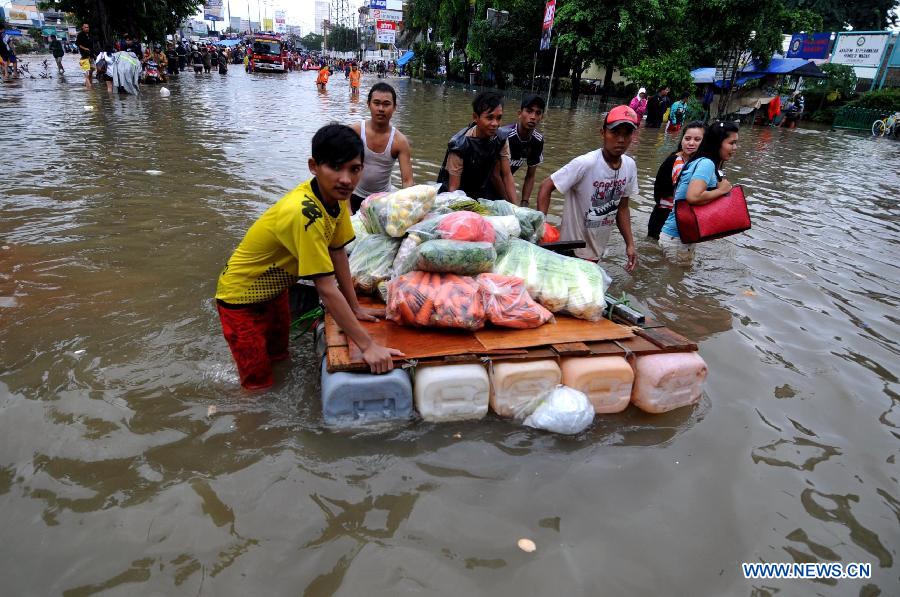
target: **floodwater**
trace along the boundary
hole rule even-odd
[[[334,77],[326,94],[314,90],[314,74],[250,75],[233,66],[227,76],[182,74],[164,99],[152,88],[138,99],[82,89],[75,59],[67,55],[67,79],[29,80],[0,86],[0,118],[6,129],[0,185],[0,561],[5,595],[398,595],[650,595],[900,595],[898,463],[900,432],[898,324],[900,146],[895,142],[817,130],[745,130],[728,178],[746,185],[754,226],[748,233],[700,246],[693,270],[669,268],[644,236],[655,169],[675,143],[658,130],[641,130],[631,151],[638,163],[641,191],[633,217],[641,263],[633,277],[623,273],[624,250],[618,234],[609,266],[615,293],[626,292],[674,329],[697,340],[711,371],[706,396],[699,406],[652,417],[633,410],[599,419],[592,430],[576,438],[559,437],[500,420],[338,432],[322,425],[311,338],[298,337],[272,391],[250,396],[242,392],[211,300],[218,272],[250,223],[271,203],[306,178],[311,135],[328,120],[353,121],[365,115],[365,103],[349,101],[344,77]],[[412,140],[416,181],[434,180],[447,137],[467,122],[469,94],[395,79],[401,99],[395,122]],[[597,114],[552,111],[545,124],[546,160],[539,177],[596,146]],[[872,564],[870,580],[744,580],[740,562],[860,562]],[[536,542],[534,554],[517,548],[520,537]]]

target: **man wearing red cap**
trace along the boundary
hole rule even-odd
[[[632,272],[638,263],[632,232],[628,198],[638,195],[636,166],[634,160],[624,154],[630,145],[633,135],[639,124],[639,119],[635,111],[625,104],[609,110],[603,121],[602,148],[576,158],[554,173],[541,184],[538,196],[538,209],[546,214],[549,208],[551,195],[555,189],[565,197],[561,231],[561,241],[584,240],[586,247],[575,251],[576,256],[594,261],[602,260],[614,222],[625,240],[627,260],[625,271]]]

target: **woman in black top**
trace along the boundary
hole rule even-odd
[[[660,166],[654,182],[654,194],[655,206],[650,216],[648,224],[648,236],[658,240],[660,231],[673,207],[675,186],[682,169],[699,146],[703,138],[705,127],[704,123],[700,121],[692,121],[684,127],[682,137],[679,145],[680,150],[669,155]]]

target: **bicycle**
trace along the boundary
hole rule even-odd
[[[876,137],[888,136],[892,135],[897,127],[900,127],[900,113],[895,113],[883,119],[875,121],[872,125],[872,135]]]

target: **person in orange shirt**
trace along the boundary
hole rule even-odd
[[[353,96],[359,96],[360,86],[361,73],[358,68],[355,62],[351,67],[349,75],[350,87],[352,97]]]
[[[323,63],[316,80],[316,84],[320,90],[325,90],[331,73],[329,67]]]

